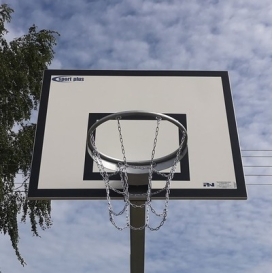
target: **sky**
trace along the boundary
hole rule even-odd
[[[10,0],[6,2],[15,10],[7,38],[10,40],[24,34],[33,23],[40,29],[56,30],[61,34],[51,68],[62,69],[95,69],[174,70],[228,70],[232,90],[241,150],[257,150],[253,152],[243,152],[243,155],[272,155],[267,150],[271,150],[271,39],[271,0],[254,1],[244,0],[219,1],[215,0],[165,0],[82,0],[74,1],[54,0],[26,1]],[[146,231],[146,248],[145,273],[182,273],[230,273],[271,273],[271,206],[272,194],[271,177],[246,176],[248,201],[170,201],[168,220],[158,232]],[[20,224],[20,237],[19,248],[28,265],[22,267],[16,258],[8,236],[0,235],[0,270],[5,273],[9,272],[16,273],[72,272],[83,273],[87,272],[106,273],[115,272],[124,273],[130,271],[130,249],[129,230],[119,231],[114,228],[109,221],[106,201],[52,201],[52,215],[53,225],[50,229],[40,232],[41,238],[32,237],[30,224]],[[251,164],[258,166],[271,165],[271,157],[252,158],[243,157],[244,167]],[[271,174],[271,168],[245,168],[245,174]]]

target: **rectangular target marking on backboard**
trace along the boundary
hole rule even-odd
[[[122,127],[123,134],[126,128],[128,131],[124,138],[125,143],[126,155],[127,157],[127,148],[131,148],[131,156],[128,157],[132,160],[149,160],[151,156],[156,121],[150,117],[134,117],[130,116],[121,120],[122,125],[127,125]],[[168,130],[163,130],[161,135],[162,128],[159,129],[159,133],[158,142],[161,140],[162,143],[156,143],[159,149],[156,153],[156,157],[162,157],[176,150],[179,146],[179,141],[182,137],[181,133],[176,126],[171,126],[174,128],[168,127]],[[105,145],[108,144],[110,148],[103,154],[108,154],[113,157],[117,156],[118,159],[122,159],[123,156],[121,152],[120,142],[117,125],[117,121],[113,119],[111,129],[106,128],[106,129],[98,135],[97,131],[94,136],[99,139],[105,138],[99,146],[105,149]],[[89,181],[102,179],[98,169],[86,149],[83,180]],[[179,181],[182,183],[190,180],[189,163],[188,154],[186,154],[178,164],[172,181]],[[113,113],[89,113],[87,131],[96,121]],[[173,114],[163,113],[177,120],[187,129],[186,120],[186,114]],[[159,181],[157,180],[165,181],[165,178],[155,173],[153,177],[153,181]],[[149,134],[145,135],[145,131],[143,131],[143,122],[147,122],[148,129],[150,129]],[[136,143],[139,136],[136,136],[138,131],[144,138],[140,143]],[[113,180],[120,180],[119,173],[110,178]],[[164,152],[160,153],[165,146],[172,146],[166,150],[165,148]],[[155,190],[162,186],[158,186],[154,183]],[[140,157],[132,158],[137,153]],[[138,123],[133,122],[139,120],[139,127],[137,127]],[[115,150],[120,152],[115,154]],[[112,141],[108,141],[110,137]],[[167,175],[167,172],[162,172]],[[148,140],[145,138],[150,137]],[[171,133],[169,129],[172,129]],[[115,137],[115,141],[112,139]],[[169,123],[165,125],[171,124]]]
[[[34,149],[28,198],[33,199],[105,199],[105,187],[100,175],[86,151],[87,130],[96,120],[113,113],[136,110],[166,114],[178,120],[186,127],[188,135],[188,152],[179,164],[171,184],[171,199],[246,199],[245,183],[235,117],[228,75],[226,71],[106,71],[80,70],[46,70],[44,76]],[[155,121],[148,118],[142,119],[130,117],[121,121],[124,138],[125,148],[127,152],[126,157],[149,159],[151,151],[155,128]],[[120,156],[120,144],[114,119],[106,127],[96,128],[96,141],[102,150]],[[162,122],[159,129],[159,140],[156,149],[156,155],[160,156],[173,149],[178,145],[180,136],[177,128]],[[164,187],[165,181],[156,175],[152,178],[154,190]],[[164,193],[156,198],[163,199]],[[122,198],[114,194],[114,198]]]

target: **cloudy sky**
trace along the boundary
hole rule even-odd
[[[12,39],[25,33],[32,24],[36,24],[40,29],[56,30],[61,34],[51,68],[75,69],[198,70],[228,70],[232,86],[241,150],[259,150],[255,152],[244,152],[243,155],[272,155],[261,150],[271,150],[271,0],[235,0],[224,1],[214,0],[85,0],[71,1],[57,0],[53,1],[45,0],[8,0],[8,4],[15,10],[7,39]],[[271,273],[271,184],[271,177],[246,176],[248,195],[248,201],[170,201],[168,221],[158,232],[146,232],[146,273],[179,273],[183,272],[192,273]],[[117,272],[122,273],[129,272],[130,244],[128,230],[121,232],[115,229],[108,220],[107,203],[103,201],[54,201],[52,213],[53,225],[51,229],[41,232],[41,238],[32,237],[29,224],[20,224],[20,250],[28,265],[23,268],[17,260],[8,237],[0,234],[0,271],[5,272],[19,273],[72,272],[82,273],[89,272],[104,273]],[[244,165],[250,164],[260,166],[271,164],[271,158],[265,157],[250,158],[244,157]],[[271,174],[271,168],[245,168],[245,174]]]

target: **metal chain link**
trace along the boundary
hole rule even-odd
[[[124,146],[123,141],[121,130],[120,119],[120,117],[118,118],[117,119],[118,126],[119,136],[121,147],[122,152],[123,156],[123,160],[125,165],[127,164],[127,160],[126,159]]]
[[[97,148],[95,144],[95,140],[93,135],[89,136],[94,148],[92,156],[98,167],[100,173],[105,183],[108,206],[109,216],[111,223],[119,230],[123,230],[126,228],[130,228],[134,230],[141,230],[147,227],[152,231],[158,231],[163,225],[167,218],[170,190],[170,185],[174,175],[177,163],[178,163],[183,145],[187,134],[184,131],[183,133],[173,166],[168,174],[164,174],[154,169],[154,159],[161,118],[157,118],[157,123],[151,158],[151,162],[149,167],[144,167],[128,165],[126,157],[120,122],[120,116],[117,120],[119,136],[123,158],[123,163],[118,164],[118,170],[114,173],[110,175],[107,173],[104,167]],[[148,179],[148,188],[146,193],[137,194],[129,193],[129,189],[127,169],[128,167],[133,168],[145,169],[149,168]],[[146,207],[146,217],[145,224],[140,227],[135,227],[130,225],[129,208],[130,206],[136,208],[141,208]],[[164,208],[162,213],[157,213],[151,204],[151,196],[152,196],[166,190]],[[115,192],[124,196],[125,205],[121,211],[117,213],[114,211],[111,203],[110,190]],[[166,178],[166,186],[152,193],[152,177],[154,172]],[[109,178],[119,172],[120,175],[123,191],[121,191],[111,186]],[[149,225],[149,216],[150,210],[155,215],[162,218],[160,224],[154,228]],[[140,205],[132,204],[130,201],[130,196],[139,196],[146,197],[146,201]],[[114,220],[114,216],[119,216],[125,213],[126,225],[121,227],[116,224]]]

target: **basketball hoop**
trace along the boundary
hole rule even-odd
[[[170,190],[170,184],[174,175],[177,163],[184,157],[187,152],[187,132],[184,126],[179,122],[170,116],[158,113],[139,111],[126,111],[112,114],[105,117],[95,122],[88,131],[87,144],[87,149],[89,154],[96,163],[100,173],[105,183],[110,220],[117,229],[122,230],[129,227],[134,230],[141,230],[146,227],[152,230],[158,230],[164,223],[166,219]],[[123,139],[120,122],[123,118],[130,116],[142,116],[155,118],[156,124],[155,136],[150,160],[138,161],[133,161],[127,160],[123,143]],[[108,156],[98,151],[95,141],[94,133],[97,127],[110,120],[117,120],[117,124],[123,158],[122,160]],[[163,157],[155,158],[154,159],[160,123],[163,119],[177,126],[182,136],[179,142],[179,147],[171,153]],[[140,227],[135,227],[130,225],[129,216],[129,207],[146,207],[146,224]],[[113,211],[110,194],[110,189],[124,196],[125,205],[121,211],[117,213]],[[151,204],[151,197],[163,191],[166,191],[165,198],[165,205],[162,213],[157,213]],[[164,187],[155,192],[152,192],[152,183],[153,172],[165,177],[166,182]],[[149,225],[149,211],[162,218],[161,223],[155,229]],[[110,179],[112,175],[119,173],[122,186],[122,191],[111,186]],[[114,220],[114,216],[123,215],[121,214],[126,213],[127,224],[123,227],[117,226]],[[146,185],[148,189],[140,193],[129,191],[129,185]],[[145,202],[140,205],[133,204],[130,200],[144,200]],[[160,171],[168,169],[170,168],[169,174],[161,173]],[[106,168],[115,173],[107,173]]]

